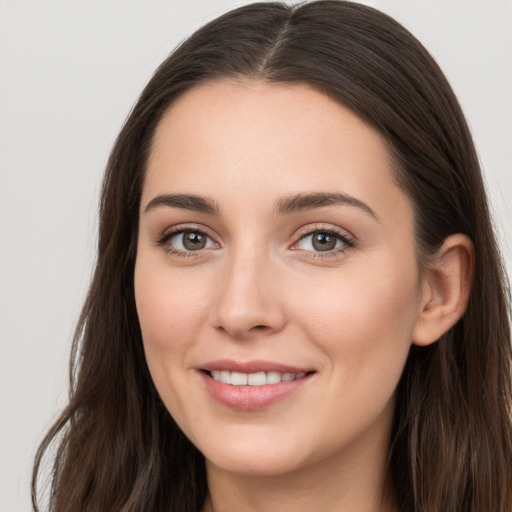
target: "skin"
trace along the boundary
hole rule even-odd
[[[143,187],[135,278],[136,302],[149,369],[162,400],[179,425],[206,458],[209,488],[205,511],[271,511],[275,510],[370,511],[394,510],[392,501],[383,502],[385,467],[396,389],[411,343],[430,344],[461,315],[466,300],[460,284],[461,266],[470,264],[470,245],[460,237],[447,242],[438,265],[451,276],[450,280],[419,272],[415,248],[412,203],[393,178],[388,151],[379,134],[346,108],[306,85],[272,84],[261,81],[217,81],[191,89],[171,105],[156,130]],[[207,392],[200,370],[209,360],[272,361],[315,370],[313,376],[293,394],[261,410],[245,411],[220,404]],[[343,194],[365,204],[374,214],[359,205],[339,203],[276,215],[276,202],[292,195],[324,192]],[[153,199],[164,194],[192,194],[208,198],[220,209],[216,214],[166,204],[147,208]],[[335,251],[317,251],[305,234],[329,228],[352,241],[352,248],[340,240]],[[203,231],[209,238],[204,249],[187,252],[178,235],[159,242],[171,228]]]

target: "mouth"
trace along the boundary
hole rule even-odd
[[[294,372],[262,371],[251,373],[223,370],[202,370],[204,373],[215,381],[234,386],[261,386],[278,384],[282,382],[288,382],[303,379],[314,371],[293,373]]]
[[[303,389],[307,388],[309,383],[317,372],[313,370],[274,363],[256,361],[245,363],[224,360],[206,364],[199,371],[208,394],[219,403],[232,409],[244,411],[260,410],[283,400],[290,395],[298,393]]]

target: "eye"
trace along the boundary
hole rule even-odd
[[[301,236],[299,240],[291,247],[294,249],[319,253],[335,253],[344,251],[349,248],[354,246],[354,242],[346,235],[332,229],[316,229],[318,230],[311,231]]]
[[[186,253],[219,247],[218,244],[212,240],[213,239],[203,231],[198,229],[179,229],[166,233],[158,242],[159,245],[163,245],[169,252],[176,253]]]

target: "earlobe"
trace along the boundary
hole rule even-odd
[[[446,238],[441,248],[433,258],[425,272],[423,280],[420,303],[413,335],[413,344],[424,346],[434,343],[460,319],[466,310],[470,295],[474,268],[474,247],[470,238],[462,234],[455,234]]]

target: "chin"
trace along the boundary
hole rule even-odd
[[[276,476],[292,472],[300,468],[304,463],[304,458],[299,455],[298,450],[294,450],[280,448],[272,444],[258,443],[251,443],[246,440],[239,443],[233,443],[231,442],[226,445],[220,444],[211,449],[200,449],[205,456],[206,462],[224,471],[243,475],[260,476]]]
[[[281,457],[273,455],[265,456],[257,456],[250,458],[231,453],[229,457],[215,457],[214,459],[206,458],[207,467],[210,464],[226,472],[240,475],[264,477],[269,476],[277,476],[290,473],[300,468],[300,465],[291,460]]]

